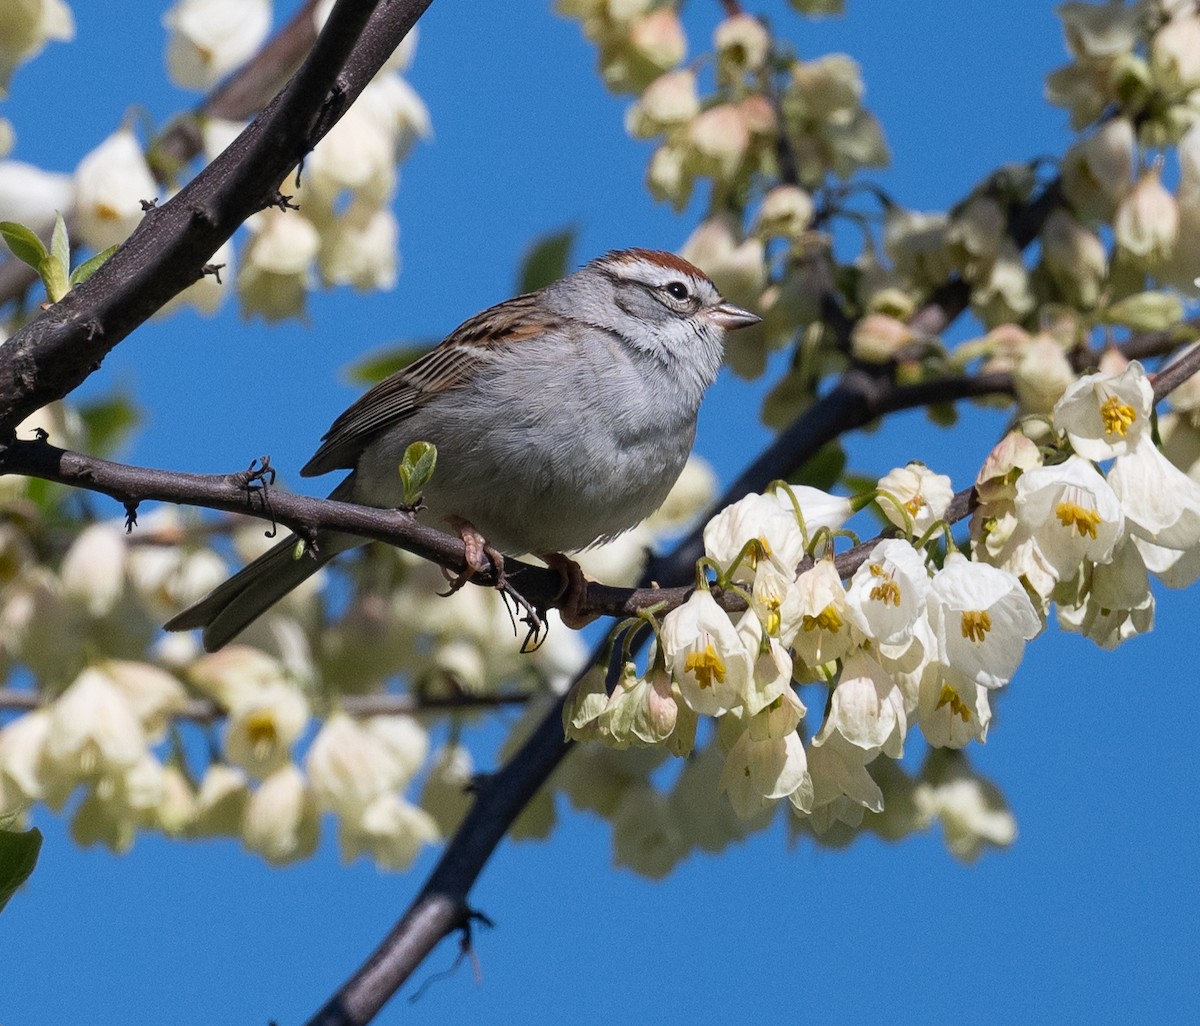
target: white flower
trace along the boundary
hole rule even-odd
[[[225,746],[227,758],[260,779],[272,773],[289,761],[291,747],[299,738],[307,725],[309,716],[308,703],[297,689],[281,682],[267,685],[243,698],[231,708],[226,728]]]
[[[930,663],[921,676],[918,695],[917,716],[923,738],[934,748],[962,748],[972,741],[985,741],[991,717],[990,701],[987,689],[952,668]]]
[[[217,652],[204,654],[188,668],[187,678],[194,686],[228,710],[254,698],[262,688],[285,682],[285,670],[279,661],[262,650],[246,645],[237,644],[226,646]]]
[[[253,55],[267,37],[271,23],[271,0],[180,0],[163,17],[163,25],[169,32],[166,57],[168,73],[174,84],[186,89],[207,90]]]
[[[160,191],[151,174],[141,148],[131,129],[124,127],[111,135],[80,162],[75,173],[75,212],[79,239],[92,249],[101,250],[120,243],[137,227],[143,216],[143,202],[155,201]]]
[[[1071,456],[1061,464],[1036,468],[1023,473],[1017,483],[1017,513],[1022,531],[1036,542],[1039,550],[1059,580],[1067,580],[1074,576],[1084,559],[1099,563],[1106,562],[1125,530],[1121,505],[1112,489],[1091,463],[1077,456]]]
[[[743,703],[753,673],[753,659],[737,629],[709,592],[703,589],[695,592],[686,602],[664,616],[661,635],[664,652],[674,680],[690,708],[700,715],[718,715]]]
[[[954,494],[950,477],[936,474],[923,464],[914,461],[901,468],[894,469],[878,481],[877,487],[880,493],[879,505],[887,519],[902,530],[912,530],[918,537],[943,517]]]
[[[637,138],[649,138],[679,124],[685,124],[697,115],[700,109],[697,93],[695,73],[690,69],[680,69],[660,76],[647,87],[637,102],[631,106],[627,112],[625,121],[627,133]]]
[[[296,211],[272,208],[255,215],[247,223],[254,235],[244,249],[237,279],[239,293],[245,314],[261,313],[269,321],[297,315],[303,311],[306,292],[312,283],[314,261],[320,249],[320,235],[312,223]]]
[[[397,279],[397,251],[399,227],[390,207],[355,201],[322,232],[321,247],[318,257],[318,265],[323,281],[330,285],[350,285],[361,290],[386,290],[394,287]]]
[[[1160,168],[1151,168],[1145,172],[1129,194],[1121,201],[1113,221],[1113,232],[1119,246],[1134,256],[1150,262],[1163,261],[1170,256],[1179,234],[1180,222],[1179,208],[1174,196],[1162,185]]]
[[[791,655],[783,643],[776,638],[763,633],[763,624],[757,612],[752,608],[744,614],[738,624],[738,632],[747,650],[755,654],[754,666],[749,687],[743,697],[742,714],[752,716],[769,706],[786,693],[790,694],[793,675],[793,663]],[[799,704],[800,716],[804,713],[803,705]]]
[[[1019,581],[1008,572],[986,564],[971,562],[958,552],[947,556],[943,569],[933,577],[928,603],[928,619],[936,641],[939,661],[973,682],[989,688],[1000,687],[1010,680],[1023,655],[1025,644],[1040,632],[1042,624]]]
[[[655,745],[665,741],[674,731],[678,717],[678,703],[675,698],[675,689],[667,672],[653,669],[645,678],[638,676],[634,663],[627,663],[622,675],[596,719],[601,738],[617,748],[627,748],[632,744]]]
[[[840,529],[853,513],[854,509],[849,499],[829,493],[815,487],[793,484],[777,488],[773,493],[781,508],[794,515],[798,506],[800,522],[809,538],[822,529],[833,531]]]
[[[704,531],[705,553],[727,572],[749,542],[756,542],[744,554],[733,577],[734,581],[751,582],[759,560],[764,558],[772,562],[782,574],[793,573],[804,554],[804,538],[793,512],[789,508],[785,510],[778,499],[770,495],[751,494],[724,509],[707,524]]]
[[[913,793],[913,802],[926,821],[941,820],[950,852],[960,859],[971,861],[978,857],[986,844],[1008,846],[1016,839],[1016,822],[997,790],[974,775],[958,755],[926,769],[928,779],[919,781]]]
[[[63,596],[77,602],[93,617],[102,617],[112,610],[124,591],[126,550],[125,537],[114,523],[98,523],[85,528],[74,541],[64,557],[60,572]]]
[[[396,775],[396,787],[403,786],[419,772],[425,761],[429,748],[428,732],[414,717],[403,715],[380,715],[368,718],[363,725],[370,736],[384,747],[394,762]]]
[[[103,774],[117,774],[137,764],[147,750],[147,739],[130,702],[106,675],[94,669],[85,669],[54,703],[45,744],[45,757],[56,775],[77,781]]]
[[[247,848],[261,855],[273,864],[280,865],[307,857],[315,850],[319,835],[319,814],[316,802],[301,772],[295,765],[288,763],[267,777],[250,797],[245,807],[242,825],[242,837]]]
[[[149,738],[156,742],[164,737],[171,717],[183,709],[187,700],[187,694],[181,683],[170,674],[156,666],[143,662],[111,659],[99,663],[95,668],[122,692]]]
[[[324,202],[331,203],[346,190],[377,204],[387,203],[394,191],[396,154],[394,137],[388,126],[381,123],[370,108],[355,102],[314,149],[305,161],[305,186],[311,187]]]
[[[1153,403],[1153,390],[1140,363],[1134,361],[1118,376],[1095,374],[1083,376],[1069,386],[1054,408],[1053,419],[1056,428],[1066,433],[1076,453],[1085,459],[1100,461],[1131,452],[1148,431],[1150,414]]]
[[[923,613],[930,583],[923,556],[906,539],[886,539],[876,545],[868,558],[856,571],[847,590],[847,608],[854,622],[864,635],[882,644],[892,646],[899,645],[911,638],[914,625]]]
[[[789,797],[798,808],[807,811],[812,808],[813,794],[806,752],[795,727],[803,714],[803,707],[789,689],[776,703],[744,722],[725,716],[720,724],[742,727],[727,753],[718,788],[719,792],[726,793],[737,814],[743,818],[749,818],[780,798]]]
[[[11,76],[18,65],[36,57],[48,42],[53,40],[68,41],[74,38],[75,29],[72,11],[63,0],[22,0],[22,2],[6,2],[0,10],[0,96],[6,95]]]
[[[313,792],[320,806],[343,817],[352,818],[359,816],[379,796],[396,790],[407,778],[408,763],[397,760],[397,752],[342,712],[335,712],[327,718],[308,751],[306,768]]]
[[[1149,632],[1154,625],[1154,598],[1149,586],[1147,567],[1140,550],[1139,539],[1127,536],[1117,547],[1110,563],[1093,565],[1079,576],[1068,594],[1055,594],[1058,601],[1058,620],[1062,628],[1079,632],[1103,648],[1111,649],[1131,637]]]
[[[834,733],[820,746],[809,746],[807,753],[808,769],[812,780],[814,792],[812,825],[820,833],[840,820],[853,828],[861,824],[864,809],[877,813],[883,810],[883,794],[865,767],[877,754],[849,744],[840,734]]]
[[[0,164],[0,220],[16,221],[40,233],[53,226],[56,212],[65,212],[72,208],[74,200],[74,182],[70,175],[49,172],[29,164],[13,160],[2,160]]]
[[[201,780],[194,802],[191,831],[196,837],[237,836],[241,832],[246,805],[250,795],[247,776],[242,770],[215,761],[208,766]]]
[[[907,727],[903,696],[895,682],[876,661],[864,652],[858,650],[846,660],[837,685],[833,691],[829,713],[820,731],[813,739],[813,747],[822,746],[835,731],[852,745],[868,751],[881,750],[891,758],[902,756]]]
[[[858,643],[850,618],[846,595],[834,563],[829,559],[820,559],[814,567],[800,575],[796,583],[800,606],[801,628],[795,635],[792,642],[796,657],[812,671],[824,664],[843,657]]]
[[[1157,448],[1147,433],[1129,452],[1115,461],[1108,477],[1108,482],[1119,501],[1132,534],[1160,547],[1184,551],[1200,547],[1200,484],[1172,464]]]
[[[37,709],[19,716],[0,728],[0,795],[5,796],[0,803],[0,816],[15,810],[18,805],[43,798],[43,754],[51,723],[51,712],[46,709]]]
[[[400,870],[409,867],[420,852],[422,846],[435,843],[442,838],[437,823],[425,810],[406,802],[394,794],[381,794],[355,819],[342,819],[339,828],[339,837],[343,861],[349,863],[363,853],[369,853],[383,869]]]

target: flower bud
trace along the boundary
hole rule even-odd
[[[717,52],[719,66],[725,74],[730,76],[759,71],[764,66],[770,51],[770,36],[762,21],[752,15],[741,13],[727,18],[718,25],[714,33],[714,46]]]
[[[1127,252],[1152,264],[1167,259],[1173,250],[1179,232],[1180,214],[1175,198],[1161,183],[1161,170],[1153,167],[1142,176],[1132,190],[1120,203],[1113,224],[1114,232],[1118,245]]]
[[[1047,218],[1041,234],[1043,261],[1052,278],[1069,302],[1086,310],[1094,308],[1098,302],[1107,271],[1107,255],[1104,245],[1096,234],[1088,230],[1062,208],[1055,208]]]
[[[851,333],[851,352],[856,359],[869,363],[880,364],[888,362],[896,356],[897,352],[917,338],[916,334],[909,326],[894,318],[883,314],[869,314],[856,322]]]
[[[254,55],[268,35],[271,24],[271,5],[269,0],[181,0],[162,17],[163,25],[168,31],[166,58],[168,73],[173,83],[185,89],[207,90]]]
[[[757,219],[756,233],[763,236],[779,236],[794,241],[799,240],[809,228],[814,210],[811,196],[805,190],[793,185],[780,185],[773,188],[764,196]]]
[[[638,101],[629,108],[626,117],[626,131],[635,138],[649,138],[661,133],[674,126],[687,123],[698,114],[700,109],[696,86],[695,73],[689,69],[680,69],[660,76],[650,83]]]

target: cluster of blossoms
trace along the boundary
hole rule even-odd
[[[705,561],[726,594],[739,594],[745,608],[731,613],[713,595],[706,577],[687,601],[664,616],[645,672],[629,661],[610,693],[598,673],[583,679],[571,695],[564,716],[567,736],[617,747],[658,747],[681,757],[693,752],[700,717],[712,717],[723,762],[718,783],[738,815],[749,819],[783,799],[819,834],[839,822],[857,828],[865,811],[883,812],[885,795],[868,769],[881,755],[898,760],[914,727],[933,748],[957,749],[987,738],[993,692],[1012,680],[1027,643],[1040,632],[1053,599],[1060,624],[1109,647],[1150,627],[1153,608],[1147,573],[1179,587],[1200,577],[1200,486],[1161,455],[1149,436],[1152,390],[1140,365],[1132,363],[1120,373],[1081,376],[1054,406],[1050,427],[1055,445],[1041,447],[1016,431],[999,443],[979,475],[970,551],[937,555],[952,494],[949,480],[916,463],[897,469],[880,481],[874,497],[901,535],[878,541],[844,585],[826,542],[852,514],[853,503],[809,488],[781,486],[769,494],[749,496],[720,513],[705,528]],[[809,734],[798,686],[816,686],[825,714]],[[995,820],[986,816],[986,838],[996,840]],[[1112,461],[1106,477],[1097,466]]]
[[[182,838],[229,836],[276,864],[306,857],[318,843],[323,814],[334,817],[345,859],[366,855],[384,868],[406,867],[421,848],[454,831],[468,805],[473,763],[464,735],[495,695],[515,699],[561,693],[585,657],[581,639],[553,618],[545,643],[529,654],[519,652],[509,611],[493,589],[471,588],[432,602],[445,583],[436,566],[384,546],[345,567],[355,582],[348,601],[322,572],[291,594],[236,641],[215,654],[203,653],[194,635],[162,635],[161,624],[228,576],[226,560],[170,507],[142,514],[132,535],[117,520],[88,525],[54,558],[61,491],[48,494],[27,480],[4,476],[0,501],[0,671],[14,689],[0,723],[0,818],[26,814],[36,802],[69,816],[76,841],[124,851],[144,829]],[[659,512],[627,535],[585,555],[589,572],[608,580],[637,580],[649,548],[693,519],[713,498],[713,472],[693,460]],[[35,425],[47,431],[52,444],[91,452],[103,447],[74,408],[58,405],[35,414],[17,433],[27,437]],[[232,530],[240,559],[251,559],[271,543],[259,522]],[[388,714],[392,698],[413,714]]]
[[[291,176],[284,191],[298,210],[270,208],[247,221],[247,237],[237,257],[231,240],[209,262],[223,266],[223,280],[235,280],[243,312],[273,320],[302,315],[307,293],[319,284],[371,290],[392,288],[398,272],[398,227],[392,207],[397,185],[397,169],[417,139],[430,135],[430,118],[424,103],[400,74],[411,62],[417,38],[412,32],[334,128],[309,155],[298,187]],[[84,157],[73,174],[52,173],[18,161],[0,160],[0,220],[16,221],[46,235],[59,211],[71,221],[73,238],[97,252],[124,241],[140,222],[146,204],[174,191],[175,186],[156,173],[128,122]],[[254,56],[271,28],[270,0],[181,0],[165,16],[167,69],[174,83],[188,89],[208,89]],[[210,274],[173,300],[172,307],[184,304],[212,313],[229,292]],[[213,158],[239,133],[244,125],[207,116],[201,122],[206,157]],[[43,40],[65,24],[57,13],[61,5],[47,1],[38,6],[45,8]],[[325,0],[312,11],[318,30],[327,18],[333,0]]]

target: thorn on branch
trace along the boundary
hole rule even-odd
[[[211,275],[217,280],[218,284],[223,284],[220,273],[222,269],[227,265],[224,264],[204,264],[201,268],[201,276]]]
[[[50,436],[47,430],[39,426],[34,428],[34,439],[35,441],[44,443],[48,441]]]
[[[128,500],[124,502],[125,514],[125,526],[126,534],[131,534],[133,529],[138,524],[137,513],[139,504],[139,500]]]
[[[299,205],[293,203],[291,196],[283,194],[282,192],[276,191],[273,198],[265,206],[272,207],[282,210],[300,210]]]
[[[159,199],[156,196],[155,198],[148,200],[143,199],[139,201],[142,212],[146,213],[156,208]]]
[[[466,958],[470,960],[476,985],[480,986],[482,982],[481,965],[473,945],[472,924],[477,922],[488,928],[494,928],[495,924],[490,918],[480,911],[467,907],[462,921],[458,955],[449,969],[431,975],[408,1000],[412,1004],[420,999],[431,985],[441,980],[453,976]]]

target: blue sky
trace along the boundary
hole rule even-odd
[[[1021,830],[1014,847],[962,866],[932,833],[893,846],[868,836],[844,852],[790,844],[781,823],[722,856],[695,855],[660,884],[613,869],[609,826],[564,807],[551,841],[502,845],[472,896],[498,926],[476,937],[484,982],[477,988],[466,966],[410,1004],[402,994],[381,1014],[380,1023],[643,1022],[733,1023],[745,1021],[1188,1022],[1200,1012],[1195,973],[1198,842],[1191,753],[1200,710],[1191,640],[1197,606],[1193,593],[1160,593],[1156,631],[1112,654],[1055,631],[1032,645],[972,763],[1005,792]],[[577,260],[623,245],[678,247],[696,219],[653,204],[640,185],[648,150],[622,133],[623,100],[604,93],[576,25],[548,14],[549,0],[473,5],[434,0],[410,77],[432,110],[436,136],[404,166],[398,206],[405,270],[392,294],[316,296],[307,327],[242,324],[232,309],[213,321],[185,315],[145,326],[108,357],[89,389],[129,388],[147,408],[146,425],[125,456],[137,462],[201,471],[237,470],[265,451],[291,480],[331,420],[356,394],[339,373],[350,360],[391,340],[435,336],[511,292],[518,257],[533,237],[568,223],[580,228]],[[41,813],[47,844],[33,881],[0,916],[0,1021],[5,1025],[299,1021],[308,1016],[400,915],[433,862],[429,854],[407,875],[339,865],[331,837],[312,862],[273,871],[228,843],[177,844],[145,836],[126,857],[74,847],[59,820]],[[797,18],[780,2],[756,4],[806,56],[845,50],[863,63],[868,105],[883,121],[894,165],[874,178],[907,206],[946,207],[998,163],[1062,151],[1070,136],[1065,116],[1042,101],[1042,76],[1065,58],[1051,3],[850,3],[847,17],[816,23]],[[67,171],[138,103],[158,122],[192,101],[164,83],[159,4],[129,0],[116,18],[110,5],[75,2],[79,38],[18,72],[5,111],[18,130],[17,157]],[[995,433],[992,421],[972,419],[953,442],[912,415],[852,444],[854,466],[876,474],[916,457],[968,484]],[[769,436],[753,423],[762,387],[723,378],[704,405],[697,447],[729,481]],[[719,4],[693,0],[687,23],[697,37],[710,32]],[[452,963],[456,948],[445,943],[417,976],[419,981]]]

